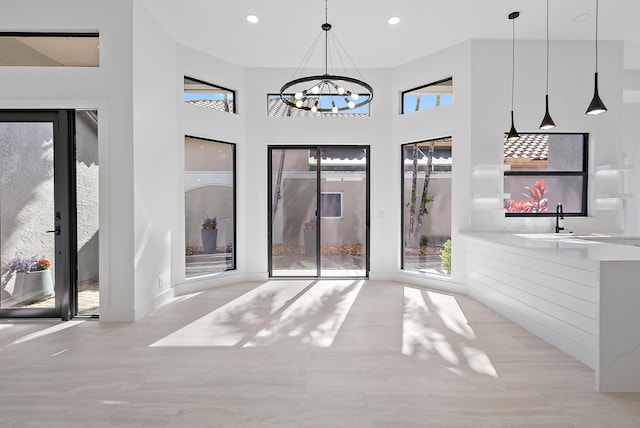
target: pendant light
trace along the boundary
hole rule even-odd
[[[585,114],[596,115],[607,111],[607,109],[600,97],[598,91],[598,17],[599,13],[598,0],[596,0],[595,33],[595,64],[594,87],[594,95],[592,100]]]
[[[545,114],[542,121],[540,125],[540,129],[545,130],[551,129],[556,126],[554,122],[549,113],[549,47],[549,0],[547,0],[546,5],[546,84],[545,107]]]
[[[507,141],[514,141],[518,139],[519,135],[514,125],[514,113],[513,109],[514,101],[514,91],[515,69],[515,19],[519,17],[519,12],[516,11],[509,14],[508,17],[512,22],[512,71],[511,94],[511,127],[507,137]]]

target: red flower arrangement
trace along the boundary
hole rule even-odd
[[[510,199],[505,202],[504,207],[507,213],[540,213],[547,212],[548,204],[547,206],[548,199],[546,196],[548,192],[548,187],[545,187],[544,179],[537,180],[533,187],[525,187],[529,194],[522,194],[526,199],[524,199],[517,201]]]

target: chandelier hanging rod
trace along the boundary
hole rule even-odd
[[[333,74],[329,73],[329,43],[328,36],[332,26],[328,22],[328,1],[325,0],[325,21],[321,26],[325,36],[324,59],[323,63],[324,69],[324,74],[316,74],[294,79],[284,84],[280,90],[280,98],[288,106],[307,111],[324,113],[329,112],[337,113],[341,111],[350,110],[363,106],[371,102],[373,95],[373,88],[362,80],[347,76]],[[346,90],[345,85],[351,88]]]

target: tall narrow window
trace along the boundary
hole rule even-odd
[[[235,145],[233,144],[192,137],[185,137],[185,207],[186,279],[225,271],[236,268],[235,259],[236,250],[235,241]]]
[[[588,134],[531,133],[522,135],[515,141],[504,140],[504,163],[511,167],[504,175],[504,191],[512,196],[504,204],[506,216],[554,216],[558,204],[562,204],[564,215],[587,216],[587,167],[588,161],[587,148]]]
[[[443,105],[453,103],[453,78],[448,78],[406,91],[402,93],[402,114],[410,113],[433,108]]]
[[[451,271],[450,257],[451,243],[451,197],[452,139],[448,137],[444,138],[406,144],[402,146],[403,175],[402,186],[402,212],[403,250],[402,268],[408,271],[449,275]]]
[[[235,96],[235,91],[208,83],[203,81],[184,76],[184,102],[195,106],[225,112],[232,113],[236,113]]]
[[[77,315],[96,316],[99,312],[99,170],[100,166],[98,155],[98,112],[94,110],[77,110],[76,115],[76,151],[75,155],[77,230],[76,236],[77,242]]]

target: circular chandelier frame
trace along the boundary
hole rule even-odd
[[[373,99],[373,89],[370,85],[363,81],[352,77],[328,74],[318,75],[307,76],[292,80],[284,84],[280,90],[280,97],[283,102],[288,105],[302,110],[315,111],[322,113],[340,111],[351,110],[367,104]],[[321,107],[320,102],[320,96],[329,96],[333,103],[333,98],[344,98],[346,104],[336,108],[330,107]],[[307,88],[292,95],[288,90],[298,85],[306,84]],[[347,82],[357,86],[356,90],[346,90],[338,82]],[[367,93],[365,98],[361,101],[357,101],[363,92]],[[318,93],[314,92],[312,88],[318,88]],[[326,88],[328,89],[328,93],[322,91]],[[301,99],[295,96],[302,94]],[[298,105],[301,100],[302,105]],[[349,102],[354,103],[349,106]]]

